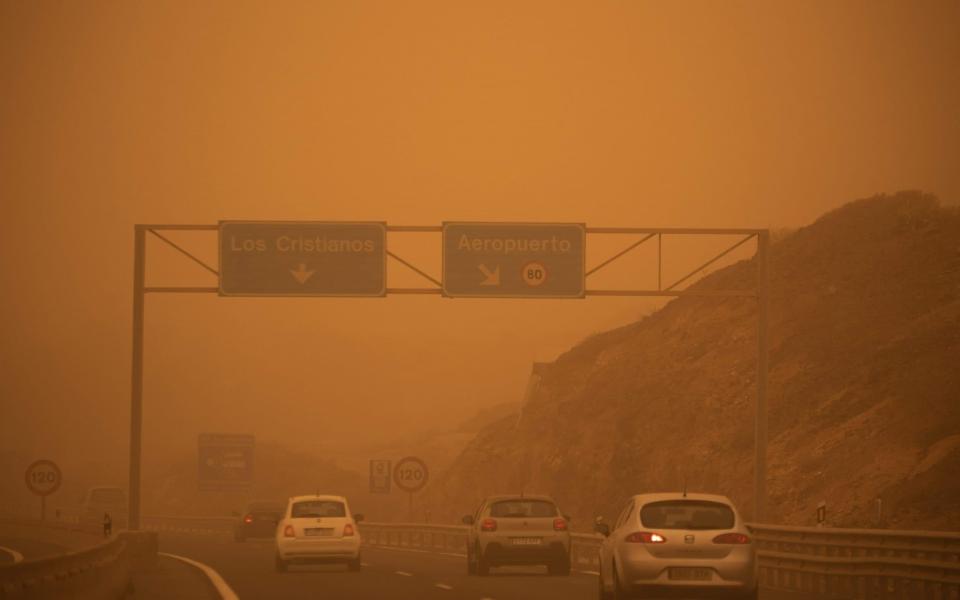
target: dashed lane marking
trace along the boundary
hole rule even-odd
[[[452,590],[453,588],[454,587],[447,584],[441,583],[436,583],[435,586],[436,587],[440,589],[448,590]]]
[[[414,576],[410,573],[403,571],[395,571],[395,574],[398,575],[407,577],[411,577]]]
[[[578,572],[589,575],[598,576],[600,575],[600,573],[596,571],[584,570],[582,570]]]

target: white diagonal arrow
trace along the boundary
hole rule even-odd
[[[496,266],[492,272],[485,264],[481,264],[477,267],[483,274],[485,276],[485,280],[480,283],[480,285],[487,286],[500,286],[500,275],[499,266]]]
[[[314,273],[316,271],[307,270],[305,263],[300,263],[298,269],[299,270],[289,270],[294,277],[300,284],[304,284]]]

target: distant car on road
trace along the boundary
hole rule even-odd
[[[488,575],[491,567],[514,565],[546,565],[550,574],[567,576],[570,572],[570,544],[569,517],[562,515],[552,498],[545,496],[518,495],[514,496],[496,496],[485,499],[473,514],[463,517],[463,522],[470,526],[467,543],[467,566],[468,574]]]
[[[361,541],[357,525],[363,519],[363,515],[351,515],[346,498],[332,495],[295,496],[289,499],[275,533],[276,547],[276,570],[283,573],[291,563],[345,562],[351,571],[358,571],[361,567],[360,545]]]
[[[285,505],[281,502],[269,502],[259,501],[248,504],[245,510],[234,527],[234,537],[236,542],[243,542],[249,538],[271,538],[275,536],[278,523],[284,515]]]
[[[109,515],[114,532],[122,529],[126,529],[128,525],[128,499],[124,489],[116,486],[94,486],[87,489],[81,502],[79,519],[80,523],[80,528],[86,531],[97,532],[102,532],[105,515]]]
[[[636,495],[626,503],[613,527],[601,522],[595,526],[596,531],[605,537],[600,550],[599,596],[601,600],[617,600],[637,595],[645,597],[679,593],[684,595],[753,599],[758,598],[758,569],[754,545],[749,531],[730,500],[724,496],[704,494],[663,493]]]

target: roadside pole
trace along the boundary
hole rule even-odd
[[[128,528],[132,531],[140,530],[140,505],[142,430],[143,349],[145,285],[145,240],[146,228],[140,225],[135,225],[133,288],[132,375],[131,386],[130,427],[130,446],[128,496]]]
[[[755,443],[754,522],[763,523],[766,517],[767,441],[767,389],[768,355],[769,277],[769,230],[764,230],[757,233],[758,295],[758,326],[757,391],[755,413]]]

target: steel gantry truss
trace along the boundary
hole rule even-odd
[[[755,298],[758,306],[757,364],[757,384],[754,415],[755,449],[754,490],[754,522],[762,523],[765,516],[766,490],[767,398],[769,294],[769,230],[738,228],[667,228],[585,227],[586,234],[610,234],[640,237],[615,254],[585,271],[586,279],[655,238],[657,246],[657,289],[585,289],[585,296],[654,297],[678,297],[682,296]],[[166,244],[216,277],[220,276],[219,269],[208,264],[166,236],[167,231],[218,231],[218,224],[139,224],[134,226],[133,314],[129,483],[129,526],[131,530],[139,529],[141,521],[141,463],[145,300],[147,294],[182,293],[219,294],[220,286],[146,286],[146,240],[148,234]],[[735,243],[667,286],[663,286],[663,236],[735,236],[739,238]],[[698,274],[753,239],[756,239],[757,279],[754,289],[701,289],[679,288]],[[431,284],[427,287],[387,287],[387,295],[417,294],[430,295],[443,295],[443,282],[390,250],[388,245],[386,255]],[[386,230],[391,233],[442,233],[442,226],[399,226],[387,225]]]

